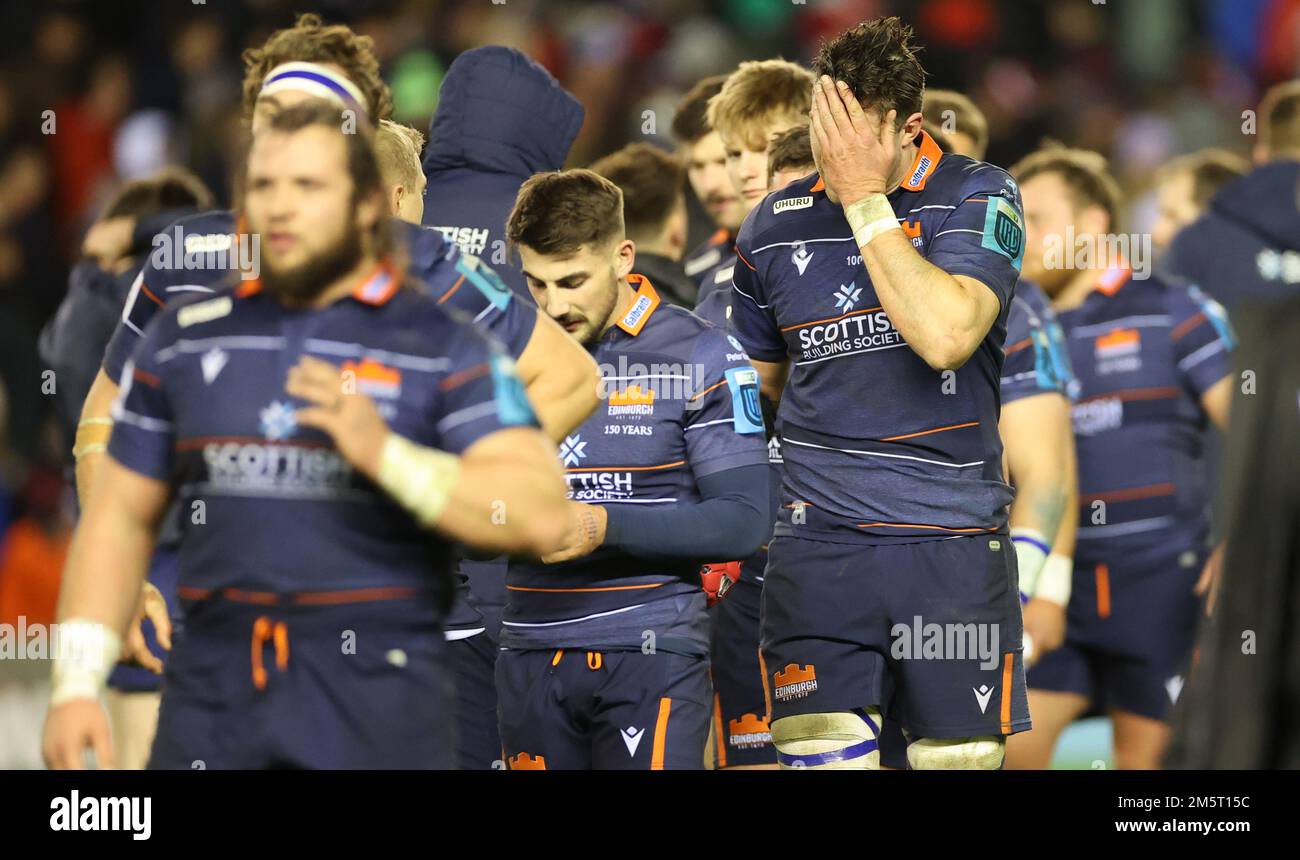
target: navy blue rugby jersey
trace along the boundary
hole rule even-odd
[[[1201,401],[1206,391],[1230,372],[1234,338],[1223,307],[1194,287],[1171,285],[1160,276],[1136,281],[1127,268],[1116,267],[1106,272],[1079,307],[1058,312],[1081,390],[1072,410],[1078,460],[1080,508],[1076,568],[1123,554],[1131,558],[1147,552],[1166,553],[1203,546],[1209,535],[1210,490],[1205,455],[1205,433],[1209,420]]]
[[[108,453],[134,472],[173,484],[186,514],[179,551],[181,593],[233,589],[285,593],[394,588],[449,591],[453,547],[426,528],[344,460],[325,433],[297,425],[295,411],[305,405],[284,392],[288,370],[307,354],[355,371],[359,391],[371,397],[394,432],[419,443],[459,454],[484,437],[507,427],[537,425],[510,359],[496,343],[455,314],[445,312],[419,283],[402,287],[390,267],[382,266],[350,296],[321,309],[288,309],[252,280],[172,303],[151,321],[125,371]],[[205,507],[201,525],[188,514],[200,500]]]
[[[590,348],[604,379],[605,396],[596,411],[559,446],[571,499],[599,505],[673,506],[700,502],[696,480],[727,470],[766,463],[768,458],[758,394],[758,376],[736,339],[679,307],[664,303],[647,279],[631,275],[638,297],[625,316]],[[617,547],[604,546],[585,557],[554,565],[512,562],[507,573],[508,600],[501,643],[506,648],[641,648],[646,629],[659,631],[659,646],[672,651],[663,634],[706,646],[704,605],[698,574],[700,563],[719,559],[658,559],[633,557]]]
[[[1017,283],[1007,323],[1007,332],[1000,388],[1002,404],[1044,393],[1055,392],[1071,398],[1078,394],[1079,384],[1074,378],[1064,333],[1047,297],[1035,283],[1022,279]]]
[[[1002,310],[983,341],[961,369],[935,372],[907,346],[881,306],[840,205],[829,200],[821,179],[813,174],[769,195],[747,218],[738,235],[732,318],[737,335],[754,360],[792,364],[779,411],[785,474],[778,536],[797,524],[799,534],[833,541],[879,543],[998,531],[1005,528],[1011,493],[1001,471],[999,387],[1007,319],[1023,253],[1023,222],[1018,186],[1002,168],[945,153],[923,132],[916,157],[902,184],[888,196],[906,234],[923,257],[949,274],[970,276],[987,285],[999,299]]]
[[[255,247],[237,238],[243,233],[232,211],[210,211],[180,219],[153,240],[155,245],[127,298],[119,324],[105,352],[103,367],[111,379],[118,382],[124,365],[151,318],[179,295],[211,293],[234,273],[249,270]],[[476,258],[461,253],[453,242],[447,241],[439,231],[395,219],[392,224],[408,258],[408,274],[425,283],[436,300],[462,312],[499,339],[513,357],[519,357],[531,336],[536,319],[534,308],[518,301],[492,270]]]
[[[729,276],[731,268],[736,260],[734,245],[735,237],[726,228],[719,228],[703,243],[687,255],[682,262],[683,268],[687,276],[695,280],[699,286],[696,303],[697,307],[712,292],[717,289],[720,283],[729,288],[730,284]],[[727,273],[724,279],[720,273]]]

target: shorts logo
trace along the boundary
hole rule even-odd
[[[1181,676],[1175,675],[1166,680],[1165,685],[1166,690],[1172,704],[1176,704],[1184,684],[1184,680]]]
[[[796,242],[792,253],[791,260],[797,269],[799,276],[803,275],[813,256],[813,252],[809,252],[803,242]]]
[[[972,688],[980,708],[981,714],[985,713],[991,697],[996,688],[984,684],[977,688]]]
[[[803,698],[817,691],[818,687],[814,665],[801,666],[792,663],[774,674],[774,696],[780,701],[786,701]]]
[[[297,427],[295,410],[291,404],[283,401],[274,401],[262,410],[259,415],[262,433],[268,440],[275,441],[286,439],[293,434]]]
[[[855,307],[860,297],[863,288],[856,288],[855,284],[852,282],[848,285],[841,284],[839,290],[833,294],[837,310],[847,313]]]
[[[773,214],[778,214],[783,211],[804,209],[813,206],[813,196],[805,196],[775,201],[772,208]]]
[[[772,743],[770,729],[766,720],[752,713],[746,713],[739,718],[730,720],[728,727],[728,745],[734,747],[745,749],[757,748]]]
[[[586,442],[582,441],[579,433],[565,438],[564,442],[560,445],[559,454],[565,466],[577,466],[587,455],[585,450]]]
[[[625,729],[620,729],[620,734],[627,749],[630,757],[634,757],[645,730],[630,726]]]
[[[343,363],[342,369],[344,373],[351,372],[355,381],[357,392],[376,399],[398,399],[401,393],[401,375],[399,371],[368,358],[359,363],[350,360]]]
[[[508,763],[510,770],[547,770],[546,766],[544,756],[540,756],[534,757],[526,752],[522,752],[509,758]]]

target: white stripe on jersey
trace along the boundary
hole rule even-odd
[[[1133,521],[1119,524],[1103,526],[1087,526],[1078,528],[1078,540],[1090,540],[1156,530],[1175,524],[1176,518],[1172,516],[1159,517]]]
[[[782,444],[788,444],[846,453],[895,459],[901,459],[933,464],[950,468],[965,468],[983,465],[983,460],[960,464],[949,463],[904,455],[890,454],[852,449],[844,449],[818,445],[811,443],[795,441],[782,436]]]
[[[791,246],[799,244],[808,244],[826,242],[840,242],[853,241],[854,237],[851,235],[837,238],[824,238],[772,243],[755,249],[751,252],[755,254],[773,248]]]
[[[159,363],[165,363],[180,354],[202,352],[217,346],[238,350],[281,351],[288,344],[286,338],[278,336],[233,335],[235,336],[218,336],[200,339],[181,339],[155,353],[155,360]]]
[[[550,622],[519,622],[503,621],[503,626],[518,627],[547,627],[580,622],[618,614],[641,608],[648,604],[639,604],[610,611],[598,613],[580,617]]]
[[[476,419],[492,414],[497,408],[496,400],[490,400],[452,412],[437,423],[436,428],[440,433],[452,428]]]
[[[1203,346],[1178,362],[1178,368],[1185,371],[1190,369],[1213,355],[1226,350],[1226,344],[1216,336],[1215,340]]]
[[[1118,319],[1112,321],[1074,328],[1070,332],[1071,336],[1084,337],[1105,333],[1117,327],[1137,328],[1167,326],[1171,325],[1171,318],[1167,315],[1137,315]]]
[[[380,363],[402,369],[427,372],[440,372],[450,369],[451,363],[449,358],[432,358],[367,348],[358,343],[342,342],[316,338],[306,338],[304,342],[304,348],[309,351],[344,357],[367,358]]]

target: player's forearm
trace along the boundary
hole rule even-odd
[[[94,478],[104,460],[112,424],[110,415],[112,405],[118,395],[119,387],[109,379],[102,367],[98,372],[84,401],[74,444],[75,474],[78,497],[83,509],[88,506]]]
[[[965,363],[988,331],[982,324],[979,303],[958,280],[921,257],[901,230],[891,230],[877,236],[861,248],[863,260],[882,307],[891,322],[912,350],[936,370],[957,369]]]
[[[524,381],[526,393],[543,430],[549,438],[557,443],[579,426],[598,405],[601,379],[599,368],[588,352],[553,321],[539,312],[533,332],[517,363],[517,371]]]
[[[789,359],[784,359],[778,362],[768,362],[751,359],[751,363],[759,373],[760,381],[760,391],[764,398],[774,405],[779,404],[789,373]]]

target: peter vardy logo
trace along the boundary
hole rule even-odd
[[[794,249],[791,258],[792,263],[796,266],[799,276],[803,275],[814,254],[806,249],[805,243],[799,242],[794,244]]]
[[[850,312],[856,305],[860,297],[862,288],[856,288],[854,284],[850,283],[849,285],[841,285],[838,291],[832,294],[836,301],[836,308],[846,313]]]
[[[578,466],[583,459],[587,456],[585,450],[586,443],[580,439],[580,433],[566,437],[559,450],[562,461],[566,466]]]
[[[283,401],[274,401],[260,412],[260,427],[266,439],[273,441],[277,441],[285,439],[292,435],[297,426],[295,412],[291,404]]]

